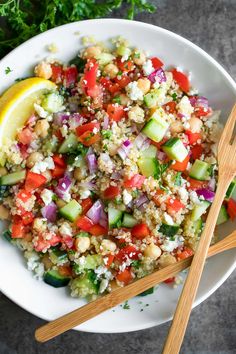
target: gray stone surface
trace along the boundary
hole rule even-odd
[[[72,354],[76,353],[91,354],[121,354],[125,353],[134,354],[160,354],[169,325],[167,324],[142,331],[124,334],[93,334],[71,331],[48,343],[41,345],[34,341],[34,331],[43,321],[27,313],[2,295],[0,295],[0,354]],[[158,25],[184,36],[204,49],[222,64],[236,80],[236,0],[156,0],[155,2],[158,8],[155,14],[146,14],[138,16],[138,20]],[[193,311],[182,349],[181,354],[231,354],[236,353],[236,274],[234,273],[211,297]],[[122,17],[122,13],[117,12],[116,17]]]

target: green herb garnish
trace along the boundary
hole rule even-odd
[[[161,178],[163,174],[171,164],[173,162],[171,161],[167,162],[169,163],[161,163],[157,160],[155,160],[157,172],[156,173],[154,176],[154,178],[158,180],[159,179]]]
[[[123,304],[123,309],[127,310],[130,309],[130,304],[129,306],[128,301],[125,301],[124,306]]]
[[[121,100],[120,96],[116,96],[113,98],[113,102],[114,102],[120,105],[121,104]]]
[[[110,139],[111,135],[112,137],[112,132],[109,130],[102,130],[101,133],[103,138],[106,139]]]
[[[175,179],[174,184],[177,186],[181,186],[182,185],[182,181],[181,172],[177,172],[176,176],[175,174]]]
[[[173,101],[176,101],[177,99],[177,94],[175,93],[173,93],[172,96]]]
[[[136,269],[138,269],[140,267],[141,263],[141,261],[139,260],[134,260],[131,264],[131,266],[135,268]]]
[[[8,66],[5,70],[5,74],[7,75],[11,72],[14,71],[9,67]]]

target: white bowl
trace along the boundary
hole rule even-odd
[[[222,110],[222,119],[226,117],[236,99],[236,84],[223,68],[212,58],[201,49],[187,40],[173,33],[158,27],[138,22],[114,19],[100,19],[73,23],[55,28],[33,38],[17,48],[5,57],[0,63],[1,82],[0,83],[0,93],[12,84],[15,79],[27,76],[37,62],[49,55],[47,51],[47,45],[55,43],[60,51],[53,56],[63,61],[67,61],[76,55],[81,46],[80,39],[76,33],[78,31],[84,36],[95,36],[98,40],[103,40],[120,35],[127,38],[131,44],[144,49],[151,54],[159,57],[167,66],[177,66],[190,73],[193,85],[198,88],[201,94],[208,97],[213,108]],[[39,317],[50,321],[81,306],[85,302],[70,297],[67,288],[56,289],[34,279],[32,275],[26,268],[22,254],[4,240],[0,238],[0,290],[13,301],[26,310]],[[76,329],[90,332],[113,333],[138,330],[161,324],[171,319],[181,290],[181,285],[175,289],[164,284],[157,289],[154,294],[141,298],[135,298],[129,301],[130,309],[126,310],[119,306],[115,310],[111,310],[83,324]],[[236,255],[233,250],[217,256],[207,262],[196,299],[195,306],[203,301],[215,291],[229,276],[236,266]],[[229,222],[221,228],[221,235],[225,235],[236,226]],[[13,71],[5,76],[5,67],[10,67]]]

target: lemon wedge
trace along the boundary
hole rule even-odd
[[[6,142],[10,140],[14,140],[18,129],[22,127],[30,116],[34,111],[34,104],[40,97],[44,93],[50,91],[55,90],[57,86],[52,82],[48,80],[36,77],[32,77],[21,81],[15,84],[8,89],[0,98],[0,149]]]

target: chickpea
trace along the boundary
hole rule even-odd
[[[26,164],[28,168],[32,168],[35,164],[36,163],[43,160],[44,156],[40,153],[38,152],[34,152],[32,153],[28,156],[28,157],[26,161]]]
[[[128,118],[132,121],[136,122],[137,123],[143,123],[145,119],[145,114],[143,109],[137,105],[135,106],[134,106],[129,110],[128,114]]]
[[[64,207],[66,204],[66,202],[65,201],[61,199],[57,199],[56,202],[57,207],[60,208]]]
[[[10,214],[8,209],[2,205],[0,205],[0,219],[3,220],[9,220]]]
[[[170,254],[165,252],[165,253],[162,254],[160,258],[158,264],[159,262],[160,267],[163,268],[171,264],[173,264],[177,262],[175,257],[171,255]]]
[[[83,53],[83,57],[86,59],[92,58],[96,58],[97,56],[101,54],[102,50],[99,46],[93,46],[86,48],[84,52]]]
[[[113,242],[107,239],[104,239],[101,244],[101,247],[103,254],[108,254],[114,252],[116,249],[116,244]]]
[[[45,119],[42,119],[38,120],[35,126],[35,132],[38,136],[42,138],[46,138],[48,134],[48,131],[50,126],[47,120]]]
[[[120,94],[119,96],[121,105],[126,106],[130,106],[132,102],[130,98],[126,95],[124,94]]]
[[[143,93],[144,94],[148,93],[150,89],[151,85],[151,83],[149,79],[145,78],[140,78],[142,79],[138,79],[137,82],[137,86]]]
[[[78,167],[76,168],[75,169],[73,175],[76,180],[80,181],[86,177],[87,175],[87,169],[84,167]]]
[[[45,171],[41,173],[47,180],[47,182],[50,182],[52,178],[52,175],[50,171],[48,170]]]
[[[115,64],[111,63],[109,64],[108,64],[104,67],[103,72],[104,74],[108,76],[112,79],[116,77],[119,71],[118,67]]]
[[[42,259],[42,263],[44,264],[44,268],[47,270],[51,268],[53,265],[52,260],[51,262],[50,258],[48,254],[45,254]]]
[[[83,253],[89,249],[90,245],[90,239],[91,238],[87,237],[80,236],[76,238],[75,243],[75,247],[78,252]]]
[[[50,79],[52,75],[52,71],[51,66],[50,64],[45,62],[46,61],[43,61],[37,65],[34,70],[35,73],[37,77],[40,77],[46,79]]]
[[[195,117],[191,117],[188,122],[190,126],[189,130],[193,133],[199,133],[201,130],[203,124],[201,120],[199,118]]]
[[[180,133],[184,131],[184,129],[183,125],[181,121],[175,121],[170,125],[170,129],[171,133]]]
[[[146,57],[144,53],[139,51],[139,50],[136,49],[134,52],[133,56],[133,60],[136,65],[143,65],[145,63],[146,59]]]
[[[4,167],[0,167],[0,177],[6,175],[8,172],[6,168]]]
[[[158,246],[154,244],[151,244],[149,245],[145,248],[144,253],[145,256],[150,258],[154,260],[158,259],[161,255],[161,250]]]
[[[47,222],[42,218],[35,218],[33,224],[33,229],[39,232],[42,232],[47,230]]]

